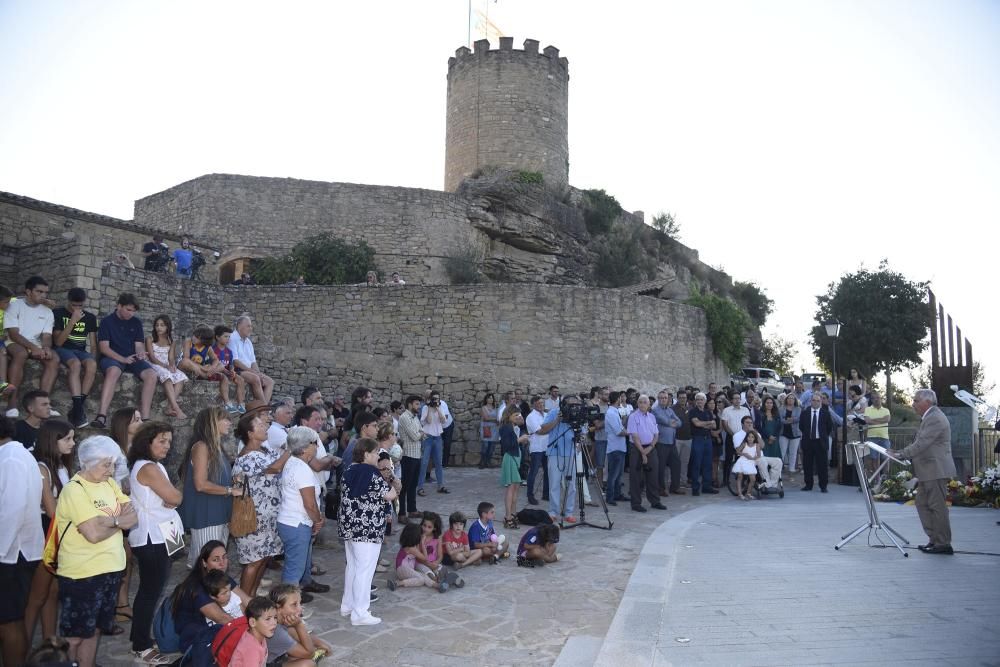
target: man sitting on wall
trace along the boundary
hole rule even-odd
[[[157,380],[156,372],[146,360],[142,322],[135,314],[140,306],[132,294],[122,293],[113,312],[101,320],[97,336],[101,359],[99,364],[104,376],[98,416],[91,422],[91,428],[107,428],[107,414],[119,379],[123,372],[129,372],[142,381],[140,413],[143,420],[149,417]]]
[[[253,328],[251,318],[247,315],[242,315],[236,320],[235,329],[230,338],[228,346],[233,353],[233,362],[235,371],[246,383],[250,387],[255,399],[270,403],[274,385],[274,381],[262,372],[258,366],[253,344],[250,338]]]
[[[67,306],[56,308],[53,313],[54,318],[53,335],[55,350],[61,362],[67,369],[67,379],[73,402],[69,415],[69,421],[76,429],[89,425],[85,409],[85,401],[93,386],[96,377],[97,363],[92,353],[88,351],[88,343],[92,352],[97,349],[96,334],[99,326],[95,315],[82,309],[86,302],[86,290],[76,287],[69,290],[67,297]]]
[[[25,298],[11,302],[6,312],[3,323],[7,337],[6,352],[10,357],[7,380],[14,389],[9,391],[7,416],[15,419],[19,416],[17,394],[23,379],[25,363],[30,359],[40,361],[43,369],[38,388],[47,393],[51,393],[58,371],[59,359],[52,347],[53,313],[48,304],[49,284],[41,276],[32,276],[25,282]]]

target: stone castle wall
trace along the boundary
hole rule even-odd
[[[441,389],[457,418],[454,462],[472,463],[478,455],[478,406],[485,393],[520,388],[527,393],[542,391],[552,383],[577,392],[598,383],[654,391],[663,386],[725,380],[727,371],[712,353],[702,310],[649,297],[624,297],[617,291],[562,286],[500,285],[443,288],[414,286],[371,288],[360,286],[261,287],[216,287],[108,265],[103,270],[99,303],[101,313],[109,312],[120,291],[136,293],[142,305],[141,316],[147,328],[159,312],[170,314],[180,336],[199,322],[232,324],[239,314],[250,313],[255,322],[255,345],[261,367],[277,381],[276,395],[298,396],[303,386],[313,383],[326,393],[349,393],[356,385],[369,385],[381,405],[434,386]]]
[[[540,172],[547,186],[559,191],[568,184],[568,60],[559,56],[559,49],[549,45],[540,54],[538,40],[525,40],[523,50],[514,50],[512,37],[500,37],[499,50],[490,50],[488,40],[475,41],[474,52],[465,47],[459,48],[448,63],[445,176],[444,189],[455,192],[461,182],[482,167],[489,166]]]

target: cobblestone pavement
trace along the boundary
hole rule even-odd
[[[462,570],[467,586],[441,594],[429,588],[387,591],[385,574],[375,575],[381,599],[372,606],[382,625],[356,628],[339,616],[344,554],[334,525],[324,528],[327,543],[316,550],[316,561],[330,573],[317,579],[332,586],[330,593],[316,595],[309,627],[335,647],[333,665],[490,665],[618,665],[853,664],[871,660],[885,664],[1000,664],[995,622],[1000,604],[986,594],[995,590],[997,556],[934,557],[915,552],[905,560],[895,551],[866,548],[863,535],[837,553],[831,545],[866,517],[855,488],[831,486],[829,495],[799,493],[793,478],[786,497],[743,503],[724,492],[717,496],[670,496],[667,511],[632,512],[626,502],[609,509],[614,526],[611,532],[588,527],[564,531],[559,548],[563,561],[543,568],[517,568],[512,560]],[[503,515],[499,470],[449,469],[445,472],[450,495],[438,494],[433,483],[418,504],[445,517],[456,509],[474,517],[477,503],[488,499]],[[1000,528],[989,510],[953,510],[956,548],[1000,553]],[[923,537],[914,507],[878,504],[886,519],[916,545]],[[127,634],[102,639],[100,663],[105,666],[129,663]],[[187,573],[182,560],[174,562],[169,590]],[[586,507],[588,521],[606,523],[600,507]],[[397,530],[382,557],[395,556]],[[514,545],[526,528],[508,532]],[[230,574],[239,577],[234,558]]]

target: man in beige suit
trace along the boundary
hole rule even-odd
[[[929,539],[929,543],[918,548],[927,553],[953,555],[949,516],[946,502],[948,481],[957,473],[951,453],[950,435],[950,425],[945,415],[937,406],[937,398],[935,392],[929,389],[920,389],[914,394],[913,407],[922,420],[912,444],[898,452],[898,457],[912,460],[914,472],[919,481],[916,504],[922,526]]]

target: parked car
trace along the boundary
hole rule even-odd
[[[801,378],[802,381],[805,388],[811,388],[813,382],[818,381],[825,384],[827,377],[824,373],[804,373]]]
[[[797,376],[791,375],[784,375],[779,379],[785,387],[794,386],[796,381],[798,380]]]
[[[757,391],[765,390],[772,395],[775,396],[784,391],[785,386],[775,371],[767,368],[753,367],[747,367],[740,370],[742,374],[752,383],[756,386]]]

